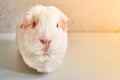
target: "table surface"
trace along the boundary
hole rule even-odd
[[[26,66],[23,61],[17,50],[15,42],[15,35],[14,33],[12,34],[9,33],[5,34],[0,34],[0,80],[120,80],[120,33],[69,33],[68,36],[68,50],[64,60],[63,64],[52,73],[50,74],[40,74]]]

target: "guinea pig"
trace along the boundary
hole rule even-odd
[[[38,72],[46,73],[50,73],[54,71],[54,69],[60,65],[64,59],[65,54],[67,49],[67,23],[68,19],[64,14],[64,13],[55,7],[54,6],[50,6],[36,5],[38,6],[34,6],[27,11],[22,22],[17,26],[16,35],[16,39],[17,45],[19,52],[21,55],[25,64],[29,66],[29,67],[34,69]]]

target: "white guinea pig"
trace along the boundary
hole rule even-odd
[[[33,7],[27,12],[23,21],[17,28],[16,35],[17,46],[20,53],[21,54],[24,61],[28,66],[38,71],[38,72],[49,73],[53,71],[63,60],[66,52],[67,46],[67,22],[68,18],[58,9],[52,6],[46,6],[38,5]]]

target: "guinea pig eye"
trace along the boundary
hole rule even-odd
[[[56,27],[58,28],[59,26],[57,23]]]
[[[34,20],[33,24],[33,28],[35,28],[36,24]]]

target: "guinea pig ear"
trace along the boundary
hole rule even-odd
[[[67,31],[67,23],[68,19],[62,12],[61,15],[59,23],[63,31]]]
[[[29,28],[27,27],[35,28],[35,26],[36,26],[38,22],[37,18],[35,18],[35,17],[31,15],[27,15],[26,17],[25,15],[25,18],[20,27],[20,28],[25,29]]]

